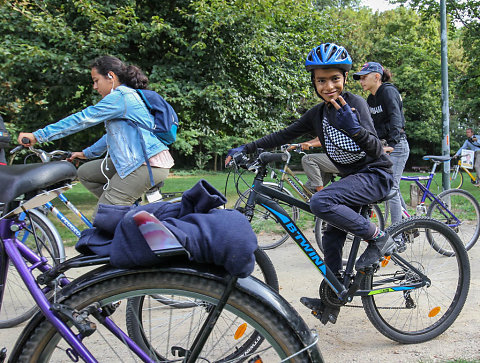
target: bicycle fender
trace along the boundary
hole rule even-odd
[[[94,284],[116,277],[130,273],[145,272],[180,272],[195,275],[214,280],[220,281],[224,281],[229,275],[222,267],[213,265],[201,264],[190,261],[185,256],[176,256],[160,267],[130,270],[115,268],[109,265],[104,266],[88,272],[73,281],[57,293],[57,302],[60,303],[68,296],[83,290]],[[246,278],[238,279],[236,288],[249,294],[261,301],[269,308],[277,313],[286,320],[305,346],[312,345],[317,338],[316,334],[308,327],[302,318],[294,308],[282,297],[269,287],[256,278],[250,276]],[[14,347],[19,347],[23,345],[31,333],[43,318],[43,314],[38,312],[29,322],[22,332],[17,341]],[[323,362],[323,359],[318,349],[312,349],[310,353],[314,362]],[[14,348],[10,359],[14,359],[17,348]]]

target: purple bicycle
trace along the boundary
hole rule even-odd
[[[77,176],[73,164],[65,162],[52,162],[45,164],[16,165],[3,168],[0,172],[5,187],[0,191],[0,200],[5,206],[0,222],[0,309],[9,267],[13,266],[21,277],[39,309],[22,332],[9,356],[9,361],[22,362],[75,361],[95,362],[99,361],[192,362],[199,360],[214,361],[323,362],[316,343],[317,339],[294,309],[272,289],[252,277],[238,279],[228,274],[222,267],[195,263],[189,260],[182,246],[154,251],[161,260],[161,266],[129,270],[113,268],[106,257],[80,255],[51,267],[46,257],[36,253],[16,238],[16,232],[23,229],[26,223],[17,217],[22,211],[42,205],[70,187],[70,182]],[[89,271],[72,280],[68,277],[70,270],[89,267]],[[22,206],[14,200],[21,194],[26,195]],[[6,356],[4,349],[0,354],[0,363]]]

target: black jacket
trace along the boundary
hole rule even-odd
[[[329,157],[340,172],[340,176],[346,176],[353,173],[369,171],[376,168],[384,170],[391,173],[391,163],[389,159],[383,151],[382,145],[376,134],[367,104],[363,98],[346,91],[342,96],[352,109],[354,108],[362,129],[356,136],[351,138],[359,147],[364,152],[365,156],[356,162],[348,164],[340,164],[333,159],[328,150],[325,151]],[[259,148],[267,149],[276,147],[290,142],[296,138],[305,134],[314,134],[318,136],[322,145],[325,145],[325,138],[323,120],[326,120],[331,126],[335,127],[337,112],[333,105],[322,102],[309,110],[298,120],[289,126],[277,132],[273,133],[246,145],[246,152],[250,153]]]
[[[367,101],[378,137],[386,140],[389,146],[394,147],[405,134],[405,120],[403,110],[403,103],[400,93],[394,85],[390,83],[383,83],[378,89],[375,95],[372,94],[368,96]]]

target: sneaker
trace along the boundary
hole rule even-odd
[[[377,263],[381,260],[383,256],[387,255],[391,255],[396,245],[394,240],[390,236],[386,231],[382,236],[368,242],[368,246],[363,253],[356,262],[355,267],[358,270],[362,270],[373,265]]]
[[[324,304],[321,299],[315,298],[301,297],[300,300],[301,303],[312,311],[312,315],[313,315],[318,319],[325,325],[329,322],[335,325],[340,309],[340,307],[333,306]]]

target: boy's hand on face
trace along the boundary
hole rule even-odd
[[[343,98],[344,97],[340,96],[338,98],[339,104],[336,99],[329,102],[334,106],[337,111],[336,126],[339,130],[342,130],[348,134],[352,136],[356,135],[361,129],[357,116]]]

